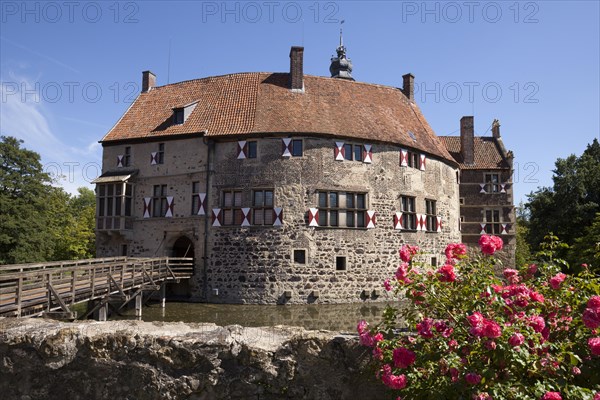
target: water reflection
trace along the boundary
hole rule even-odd
[[[371,324],[380,323],[383,311],[388,303],[352,304],[291,305],[282,306],[272,305],[237,305],[190,303],[167,303],[164,309],[156,305],[143,308],[142,320],[146,321],[183,322],[204,322],[215,323],[219,325],[229,325],[236,324],[249,327],[281,325],[300,326],[309,329],[321,329],[348,332],[355,332],[357,322],[363,318]],[[135,319],[135,310],[126,310],[121,317],[114,317],[111,319]],[[389,303],[397,306],[397,303]]]

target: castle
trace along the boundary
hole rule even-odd
[[[398,250],[404,243],[420,245],[422,259],[435,265],[443,264],[445,244],[462,240],[475,245],[481,233],[496,233],[504,239],[506,259],[514,258],[514,210],[512,196],[512,154],[503,147],[497,121],[491,138],[474,136],[473,117],[461,119],[461,137],[437,137],[414,101],[414,75],[403,75],[403,89],[354,81],[344,45],[340,44],[330,66],[331,78],[303,74],[303,47],[291,47],[288,73],[238,73],[157,86],[155,75],[148,71],[142,73],[142,92],[103,140],[103,174],[95,180],[97,197],[97,256],[185,256],[194,258],[194,278],[171,288],[171,293],[201,301],[231,303],[329,303],[385,300],[382,281],[393,275],[398,263]]]

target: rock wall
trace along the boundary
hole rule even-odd
[[[322,400],[393,398],[374,377],[374,373],[368,362],[370,352],[359,344],[356,336],[323,331],[308,331],[294,327],[245,328],[236,325],[221,327],[211,324],[155,323],[128,321],[62,323],[38,319],[0,319],[0,392],[5,400],[84,399],[88,400],[119,399],[143,400],[150,399],[315,399]]]

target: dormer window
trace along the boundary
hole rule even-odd
[[[173,125],[179,125],[185,123],[185,122],[191,114],[197,105],[197,101],[180,107],[173,107]]]
[[[173,120],[173,124],[176,125],[183,124],[184,120],[184,109],[182,108],[176,108],[174,109]]]

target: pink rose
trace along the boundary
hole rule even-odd
[[[513,284],[517,284],[519,281],[518,271],[514,269],[508,269],[508,268],[503,271],[504,278],[505,277],[509,283]]]
[[[593,400],[600,400],[600,392],[597,392],[594,396]]]
[[[475,373],[471,372],[465,375],[465,381],[470,385],[475,385],[479,384],[481,380],[481,376]]]
[[[451,378],[452,382],[457,382],[458,380],[459,372],[457,368],[453,367],[449,369],[449,371]]]
[[[382,380],[384,384],[392,389],[396,389],[397,390],[402,389],[406,387],[407,381],[406,376],[403,374],[398,376],[392,374],[390,365],[386,363],[383,368]]]
[[[527,274],[532,276],[536,274],[538,269],[537,265],[535,264],[531,264],[528,266],[527,273]]]
[[[562,398],[559,392],[546,392],[541,398],[541,400],[562,400]]]
[[[572,374],[575,375],[579,375],[581,374],[581,370],[577,367],[573,366],[575,367],[572,367]]]
[[[387,292],[388,290],[388,292],[392,290],[392,285],[391,287],[390,280],[388,279],[386,279],[383,284],[384,287]]]
[[[368,323],[364,320],[360,320],[358,323],[357,328],[358,333],[361,334],[367,331],[368,327]]]
[[[588,345],[590,348],[591,353],[594,355],[599,355],[600,357],[600,337],[596,337],[588,339]]]
[[[543,317],[539,316],[532,316],[528,318],[529,325],[533,328],[535,332],[542,332],[545,326],[545,322]]]
[[[442,282],[454,282],[456,279],[455,271],[453,266],[449,264],[445,264],[445,265],[438,269],[437,273],[439,274],[439,280]]]
[[[417,246],[405,245],[407,244],[403,245],[399,252],[400,254],[401,260],[405,262],[410,262],[410,261],[415,254],[420,250]]]
[[[545,299],[543,295],[540,293],[533,291],[532,290],[529,294],[530,299],[537,302],[544,303]]]
[[[489,320],[485,320],[483,324],[483,335],[489,338],[496,338],[500,337],[502,333],[502,329],[501,328],[496,322]]]
[[[583,321],[585,326],[591,329],[595,329],[599,327],[600,327],[600,313],[596,310],[590,308],[586,308],[582,316]]]
[[[600,312],[600,296],[594,295],[589,299],[587,304],[587,308]]]
[[[524,336],[521,334],[517,332],[518,333],[515,333],[509,338],[508,343],[513,347],[517,347],[523,344],[524,342]]]
[[[463,258],[466,254],[466,248],[465,244],[461,243],[452,243],[448,244],[445,250],[445,254],[447,258],[447,259],[451,260]]]
[[[432,334],[431,329],[433,326],[433,320],[430,318],[424,318],[422,322],[418,323],[416,327],[419,334],[425,338],[429,338],[433,337],[433,332]]]
[[[493,399],[488,393],[484,392],[476,395],[473,395],[472,399],[475,400],[493,400]]]
[[[560,286],[563,281],[565,280],[566,276],[564,273],[559,273],[557,274],[549,280],[549,283],[552,288],[556,290],[557,288],[558,290]]]
[[[400,282],[402,282],[408,284],[412,282],[408,277],[409,272],[410,268],[409,264],[407,262],[403,262],[405,263],[400,264],[395,274],[396,279]]]
[[[489,255],[493,255],[497,251],[501,250],[503,247],[503,242],[501,238],[497,236],[487,235],[482,235],[479,241],[479,245],[483,253]]]
[[[467,317],[467,318],[469,322],[472,327],[478,326],[483,324],[484,319],[483,315],[479,312],[474,312],[473,314]]]
[[[497,348],[497,344],[493,340],[489,340],[484,343],[485,347],[489,350],[495,350]]]
[[[394,349],[393,354],[393,359],[395,367],[400,368],[407,368],[415,362],[416,358],[416,354],[412,351],[403,347]]]

